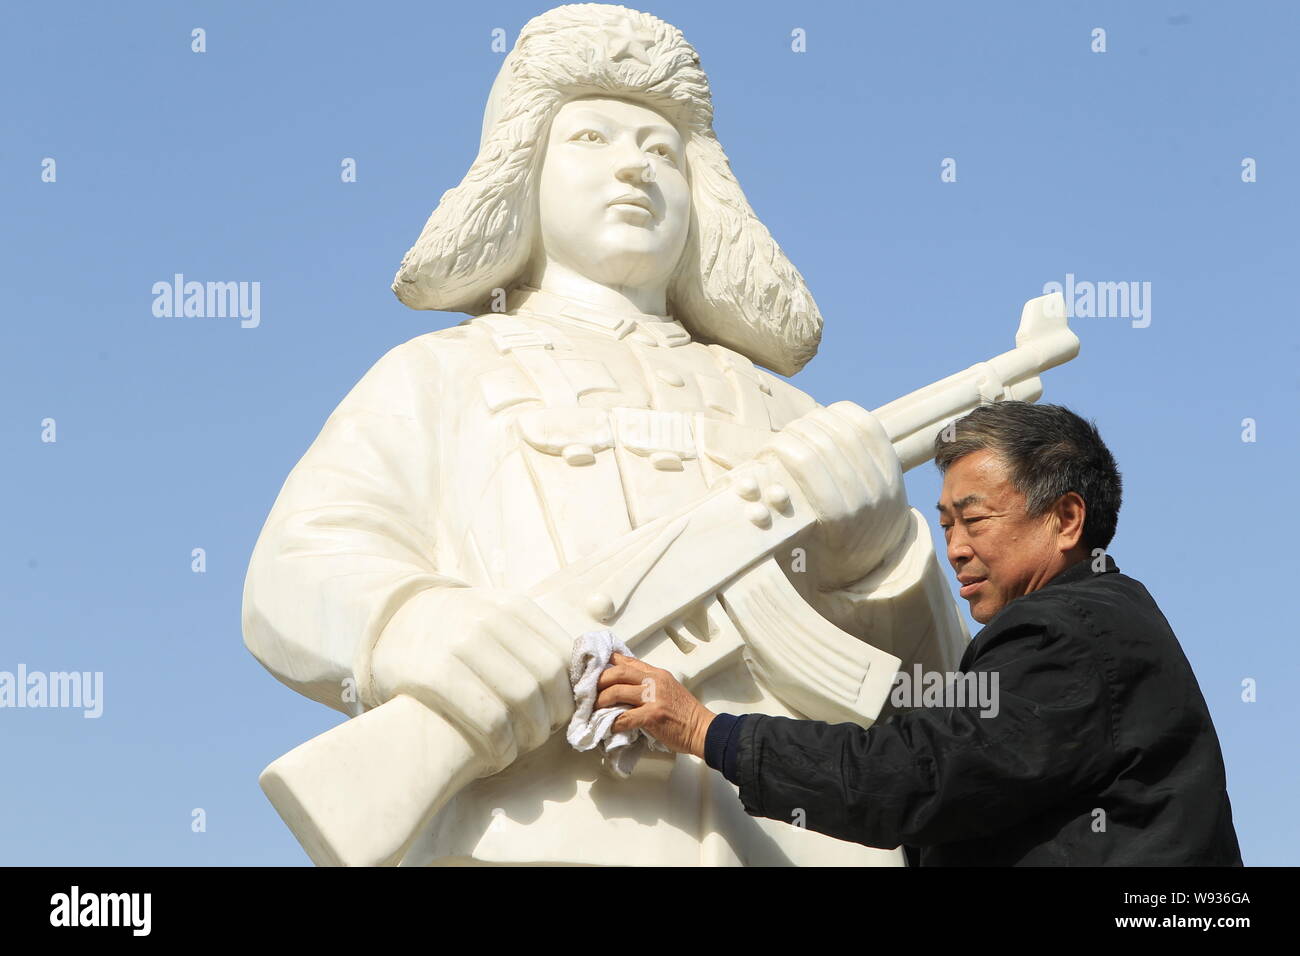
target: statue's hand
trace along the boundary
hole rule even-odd
[[[813,411],[788,424],[758,456],[774,458],[790,472],[816,512],[818,522],[807,542],[808,567],[823,588],[841,587],[858,580],[876,569],[900,543],[908,526],[909,514],[900,462],[882,425],[872,414],[854,403],[843,401]]]
[[[402,609],[402,625],[386,628],[375,647],[370,666],[375,688],[385,701],[401,693],[412,696],[462,727],[495,773],[543,743],[570,719],[575,705],[567,671],[573,640],[531,600],[518,592],[476,588],[450,588],[425,591],[412,600],[418,603]]]

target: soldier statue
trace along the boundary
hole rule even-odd
[[[374,863],[429,864],[906,865],[902,848],[855,846],[789,823],[747,816],[732,785],[692,755],[646,753],[629,778],[612,773],[599,750],[578,752],[564,738],[574,705],[568,670],[577,625],[559,621],[539,595],[569,572],[608,582],[583,610],[624,638],[619,610],[631,600],[654,635],[644,641],[710,710],[870,722],[883,718],[894,668],[953,671],[970,636],[940,568],[925,520],[905,502],[900,463],[877,415],[843,401],[826,408],[784,380],[815,355],[823,321],[803,278],[752,211],[713,132],[710,90],[697,53],[676,28],[651,15],[613,4],[559,6],[527,22],[489,94],[478,157],[460,184],[445,193],[398,271],[392,289],[408,307],[469,313],[459,325],[421,335],[384,354],[344,398],[285,482],[252,554],[243,601],[245,645],[285,685],[351,717],[336,730],[363,723],[397,699],[455,729],[465,748],[456,758],[395,728],[371,739],[353,763],[313,772],[313,808],[262,782],[291,826],[353,811],[362,830],[389,826],[383,811],[348,806],[348,788],[374,787],[377,800],[416,799],[405,785],[380,781],[367,759],[407,769],[460,761],[436,809]],[[772,605],[722,598],[696,567],[789,514],[794,499],[816,519],[770,554],[788,590]],[[772,620],[799,601],[824,625],[887,666],[867,707],[830,706],[842,676],[851,702],[861,681]],[[750,649],[723,655],[720,633],[758,634],[763,627],[790,644],[781,677]],[[718,497],[735,483],[736,525],[673,518]],[[785,486],[735,478],[754,462],[784,468]],[[301,838],[317,862],[340,862],[320,835]],[[644,549],[653,529],[652,556],[614,560],[623,541]],[[690,604],[670,607],[659,594],[695,585]]]

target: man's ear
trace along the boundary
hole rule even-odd
[[[1071,551],[1082,543],[1087,504],[1077,492],[1068,492],[1058,499],[1053,509],[1058,523],[1058,549],[1063,553]]]

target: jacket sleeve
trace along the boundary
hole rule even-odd
[[[245,645],[278,679],[303,694],[351,716],[377,704],[369,680],[369,656],[380,635],[401,610],[415,606],[422,592],[465,584],[436,570],[431,532],[437,498],[436,370],[430,349],[410,341],[390,351],[374,365],[341,402],[284,483],[255,546],[245,580],[242,617]],[[417,617],[407,612],[397,622]]]
[[[867,730],[850,723],[833,724],[749,714],[738,732],[737,769],[741,802],[748,814],[791,822],[800,819],[810,829],[842,840],[888,849],[904,843],[920,847],[986,836],[1020,823],[1055,803],[1099,786],[1115,763],[1110,696],[1102,667],[1085,632],[1044,611],[1045,602],[1039,600],[1026,609],[1004,609],[994,634],[984,633],[967,673],[985,676],[992,698],[950,707],[924,707],[897,714]]]

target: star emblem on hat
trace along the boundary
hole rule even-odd
[[[604,27],[607,54],[611,60],[616,61],[628,56],[649,65],[651,61],[646,46],[654,41],[654,34],[642,28],[634,27],[630,19],[624,18],[615,26]]]

